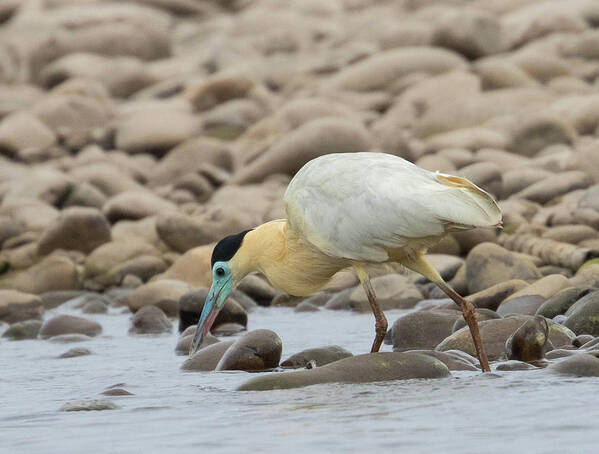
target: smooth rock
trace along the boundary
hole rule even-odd
[[[317,367],[323,366],[347,357],[353,356],[353,354],[347,350],[337,345],[307,349],[293,355],[288,358],[280,364],[281,367],[286,368],[305,368],[310,361],[314,361]]]
[[[448,311],[433,310],[429,311],[420,311],[407,314],[397,319],[392,326],[392,342],[394,351],[403,351],[419,349],[433,349],[442,341],[446,338],[451,335],[453,326],[456,321],[462,314],[457,311]]]
[[[514,360],[510,360],[497,364],[496,369],[498,371],[514,371],[529,370],[536,369],[536,367],[528,363],[522,361]]]
[[[58,358],[63,359],[77,357],[82,356],[86,356],[92,354],[91,350],[88,349],[83,347],[74,347],[58,356]]]
[[[584,296],[570,307],[566,313],[568,319],[564,325],[578,335],[583,334],[589,334],[595,336],[599,336],[599,292],[595,291]]]
[[[482,342],[490,361],[497,360],[505,355],[505,344],[510,335],[532,317],[524,315],[517,315],[504,318],[484,321],[480,322],[479,326]],[[466,327],[455,332],[440,343],[435,349],[436,351],[456,350],[460,350],[474,356],[476,354],[469,329]],[[556,349],[565,345],[570,345],[575,336],[573,332],[566,328],[552,321],[549,321],[549,339]]]
[[[417,302],[423,299],[423,296],[419,289],[404,276],[397,274],[390,274],[383,276],[371,279],[372,286],[377,297],[377,301],[382,310],[399,309],[405,309],[413,307]],[[347,299],[336,298],[329,301],[324,308],[333,310],[346,309],[361,312],[367,312],[371,311],[370,304],[363,288],[360,284],[347,294]]]
[[[548,320],[541,316],[537,316],[528,320],[513,333],[507,340],[505,345],[507,360],[517,360],[527,362],[543,359],[547,346],[549,331]]]
[[[464,359],[462,355],[456,354],[456,351],[442,352],[437,351],[433,350],[411,350],[406,353],[414,353],[423,354],[437,359],[445,364],[450,371],[463,370],[475,371],[480,370],[470,361]]]
[[[236,323],[223,323],[212,329],[212,333],[216,336],[223,337],[233,336],[241,332],[246,331],[246,327],[240,324]]]
[[[489,309],[483,309],[485,308],[478,309],[478,307],[475,311],[477,321],[482,321],[502,318],[502,316],[496,312]],[[466,323],[463,317],[464,316],[460,316],[453,325],[452,329],[452,333],[466,326]]]
[[[88,400],[90,401],[71,402],[65,403],[60,409],[60,411],[70,412],[75,411],[95,411],[112,410],[120,408],[115,404],[108,400]]]
[[[574,287],[569,287],[563,289],[555,294],[543,303],[536,311],[536,315],[541,315],[552,320],[555,316],[565,314],[568,309],[578,300],[589,292],[589,289],[582,289]]]
[[[127,191],[113,197],[107,201],[103,208],[103,211],[109,221],[113,223],[124,219],[135,220],[159,214],[160,212],[175,211],[176,207],[173,203],[162,198],[149,191]]]
[[[9,323],[15,323],[32,319],[41,319],[44,312],[44,308],[41,300],[38,296],[21,292],[14,290],[0,290],[0,320]]]
[[[14,340],[33,339],[37,338],[39,332],[43,323],[39,320],[26,320],[26,321],[14,323],[10,325],[6,331],[2,335],[2,337]]]
[[[599,359],[589,354],[581,354],[577,355],[574,355],[564,360],[549,366],[546,370],[549,372],[563,375],[567,375],[581,377],[599,377]]]
[[[481,243],[471,250],[466,260],[466,270],[469,290],[472,292],[478,292],[492,286],[512,279],[531,280],[535,280],[541,277],[540,273],[534,264],[528,263],[515,254],[495,244],[489,243]]]
[[[151,282],[143,285],[135,289],[127,298],[127,304],[132,312],[136,312],[145,306],[153,305],[159,307],[168,317],[176,317],[179,313],[179,301],[182,296],[193,289],[186,283],[176,280],[165,279]]]
[[[236,370],[255,371],[273,369],[279,365],[282,349],[282,342],[278,335],[272,331],[264,329],[260,329],[249,332],[235,342],[226,352],[220,360],[215,370]]]
[[[92,337],[82,334],[59,334],[61,335],[56,335],[49,338],[48,339],[49,342],[59,344],[64,344],[73,343],[84,342],[92,340]]]
[[[186,371],[211,371],[215,370],[221,359],[226,352],[234,343],[234,341],[222,341],[207,346],[197,351],[192,358],[187,359],[181,366],[181,370]]]
[[[52,317],[44,322],[40,331],[40,337],[45,339],[55,336],[66,334],[81,334],[93,337],[98,335],[102,332],[102,328],[100,324],[94,321],[71,315],[62,314]]]
[[[150,305],[141,307],[134,315],[131,320],[131,325],[129,329],[129,334],[155,334],[170,333],[172,330],[172,324],[163,311],[159,307]]]
[[[306,370],[282,373],[273,373],[256,377],[241,385],[237,390],[242,391],[256,391],[294,388],[326,383],[366,383],[397,380],[424,378],[442,378],[451,375],[446,365],[437,359],[426,355],[415,353],[381,352],[379,353],[359,355],[339,360],[324,366]]]
[[[179,300],[179,331],[183,331],[189,326],[197,324],[203,309],[205,301],[208,295],[209,289],[204,288],[187,293],[181,296]],[[215,319],[213,324],[213,328],[226,323],[235,323],[247,328],[248,315],[244,308],[235,301],[232,294],[225,302]]]
[[[320,310],[319,306],[318,306],[307,301],[302,301],[294,308],[294,312],[298,313],[305,312],[317,312]]]
[[[45,229],[40,238],[38,244],[38,253],[45,256],[56,249],[77,250],[87,254],[94,250],[97,247],[111,240],[111,233],[109,223],[100,211],[94,208],[73,207],[63,210],[55,221]]]

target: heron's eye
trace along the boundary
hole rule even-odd
[[[218,267],[215,272],[218,277],[223,277],[225,275],[225,271],[222,267]]]

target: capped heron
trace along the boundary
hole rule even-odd
[[[215,246],[211,261],[213,281],[201,314],[190,351],[190,356],[197,350],[230,292],[243,277],[252,272],[260,272],[276,287],[291,295],[306,296],[317,292],[340,270],[351,266],[362,284],[375,317],[376,336],[370,352],[377,352],[386,334],[388,325],[369,280],[367,265],[388,262],[396,262],[424,276],[437,285],[458,304],[469,327],[483,372],[490,370],[480,337],[473,305],[455,292],[425,260],[424,252],[450,232],[482,227],[501,226],[501,210],[490,195],[466,179],[425,170],[399,157],[382,153],[362,152],[323,155],[305,164],[290,182],[284,197],[287,219],[268,222],[248,231],[224,238]]]

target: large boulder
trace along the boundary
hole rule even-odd
[[[87,254],[94,250],[97,247],[111,240],[111,235],[110,226],[107,220],[101,212],[94,208],[73,207],[63,210],[58,218],[44,230],[38,244],[38,254],[42,255],[46,255],[57,249],[73,250],[77,250]]]
[[[44,312],[44,308],[41,300],[38,296],[21,292],[14,290],[0,290],[0,320],[9,323],[15,323],[32,319],[41,319]]]
[[[481,243],[471,250],[467,257],[466,264],[466,270],[468,283],[468,287],[471,292],[478,292],[505,281],[513,279],[519,279],[527,281],[539,279],[542,276],[536,266],[532,262],[527,262],[519,256],[493,243]]]
[[[53,317],[44,322],[40,331],[40,337],[43,339],[66,334],[82,334],[88,336],[96,336],[102,332],[102,328],[100,324],[94,321],[71,315],[62,314]]]
[[[81,288],[81,281],[78,268],[75,262],[67,256],[55,253],[45,257],[39,262],[24,271],[18,273],[9,279],[9,285],[14,289],[30,293],[40,294],[46,292],[64,290],[75,290]]]
[[[505,354],[505,344],[507,340],[519,327],[532,318],[532,316],[520,315],[499,319],[487,320],[479,323],[481,339],[488,357],[492,361],[502,358]],[[476,355],[476,353],[469,329],[464,327],[442,341],[436,348],[437,351],[460,350],[472,355]],[[548,321],[549,325],[549,339],[556,348],[566,345],[571,345],[575,335],[572,331],[552,321]]]
[[[215,370],[233,370],[256,371],[272,369],[278,366],[282,351],[282,342],[278,335],[271,330],[260,329],[249,332],[235,342],[226,352],[220,360]]]
[[[244,391],[256,391],[294,388],[326,383],[366,383],[396,380],[427,378],[442,378],[450,375],[448,368],[444,363],[433,357],[416,353],[380,352],[382,353],[367,354],[350,357],[319,367],[307,370],[263,375],[256,377],[241,385],[237,390]]]

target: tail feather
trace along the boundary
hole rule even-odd
[[[437,175],[437,181],[442,184],[449,187],[456,188],[459,192],[455,193],[452,199],[455,205],[454,210],[456,215],[454,219],[447,219],[447,229],[460,230],[478,227],[488,227],[486,228],[502,227],[502,212],[498,205],[492,196],[465,178],[442,174]]]

